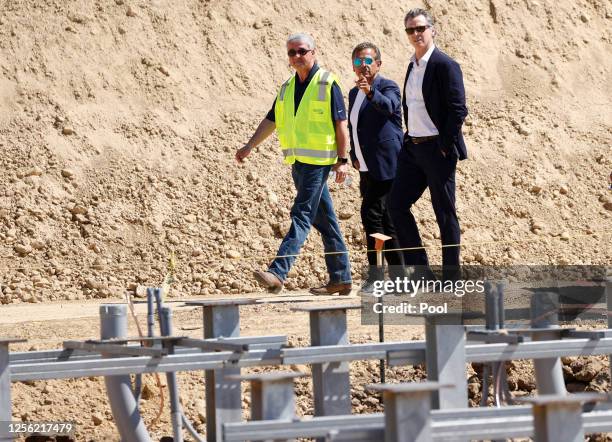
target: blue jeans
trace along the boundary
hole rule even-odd
[[[280,257],[287,255],[297,255],[303,245],[312,225],[321,233],[325,252],[341,252],[325,255],[325,260],[329,276],[329,283],[351,283],[350,265],[347,251],[333,207],[332,200],[327,185],[327,179],[332,166],[320,166],[301,163],[296,161],[292,167],[292,176],[297,193],[291,212],[291,227],[281,244],[277,253],[278,257],[271,264],[268,271],[274,274],[284,282],[296,256]]]

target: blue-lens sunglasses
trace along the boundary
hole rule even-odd
[[[365,64],[365,65],[369,65],[368,66],[373,64],[374,60],[372,57],[364,57],[362,58],[356,58],[353,60],[353,64],[357,67],[359,67]]]

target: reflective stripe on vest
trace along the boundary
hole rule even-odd
[[[330,75],[330,71],[325,71],[322,75],[321,79],[319,83],[319,87],[318,100],[321,101],[325,101],[327,84],[328,84],[327,79],[328,79]]]
[[[287,86],[289,82],[290,81],[286,81],[282,86],[280,92],[280,96],[279,98],[281,101],[284,100],[284,97]]]
[[[310,156],[320,158],[334,158],[338,155],[336,151],[325,151],[308,149],[298,148],[288,148],[282,150],[283,154],[285,158],[289,156]]]
[[[330,165],[336,163],[337,147],[335,133],[335,125],[331,113],[331,89],[336,77],[329,72],[319,69],[314,75],[306,89],[299,105],[297,112],[295,112],[295,75],[282,85],[276,100],[275,111],[276,128],[286,164],[292,164],[297,160],[306,164],[323,165]]]

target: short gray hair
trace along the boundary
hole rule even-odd
[[[405,16],[404,20],[404,24],[407,20],[412,19],[416,18],[414,17],[422,16],[426,19],[428,24],[431,26],[435,25],[434,24],[434,19],[432,15],[427,10],[420,8],[414,8],[410,10],[409,10]]]
[[[298,42],[302,42],[307,44],[309,50],[315,49],[315,42],[313,37],[308,34],[304,33],[294,33],[289,36],[286,42],[286,44],[288,44],[295,41]]]

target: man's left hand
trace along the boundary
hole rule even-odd
[[[332,171],[333,169],[336,173],[336,177],[335,182],[340,184],[343,183],[347,176],[349,169],[348,163],[342,163],[338,162],[332,166]]]

